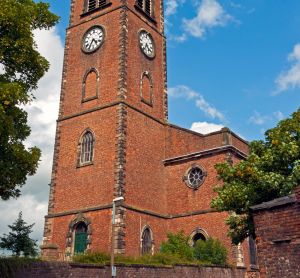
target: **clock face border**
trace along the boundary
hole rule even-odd
[[[82,37],[81,42],[81,49],[85,54],[89,54],[93,53],[99,49],[101,47],[105,40],[106,35],[104,26],[98,25],[93,25],[85,31]],[[98,28],[101,29],[103,34],[103,38],[99,45],[94,49],[92,50],[88,50],[85,46],[84,44],[86,37],[91,30],[96,29],[94,28]]]
[[[149,59],[151,59],[151,60],[155,58],[156,54],[156,48],[154,40],[152,35],[148,31],[144,29],[140,29],[138,32],[138,41],[139,47],[141,51],[143,54],[144,55]],[[146,33],[151,39],[153,46],[153,54],[150,56],[146,54],[142,48],[140,41],[140,37],[141,33]]]

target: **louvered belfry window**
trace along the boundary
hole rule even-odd
[[[80,152],[80,164],[84,164],[89,163],[93,161],[94,140],[92,133],[89,131],[87,131],[83,136],[82,138]]]
[[[147,15],[152,16],[152,1],[150,0],[137,0],[136,5],[144,11]]]
[[[107,0],[87,0],[87,5],[86,12],[89,12],[94,10],[98,8],[100,8],[106,5],[107,4]]]

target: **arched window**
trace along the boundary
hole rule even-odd
[[[137,0],[136,3],[136,7],[137,7],[147,14],[148,15],[152,17],[153,17],[153,13],[152,2],[153,4],[152,0]]]
[[[87,227],[85,223],[84,222],[80,222],[75,226],[74,235],[75,238],[74,243],[74,253],[84,253],[87,248]]]
[[[189,245],[193,247],[194,245],[195,247],[196,242],[200,240],[205,241],[207,240],[208,236],[208,235],[205,230],[204,230],[200,228],[197,228],[191,233],[189,241]]]
[[[142,240],[142,254],[148,254],[152,252],[152,238],[150,228],[149,229],[148,227],[143,230],[142,237],[141,242]]]
[[[140,86],[140,94],[142,102],[143,102],[151,106],[153,105],[153,86],[152,79],[148,71],[144,71],[141,77]]]
[[[82,137],[80,147],[80,165],[81,165],[93,162],[94,144],[94,137],[91,131],[86,131]]]

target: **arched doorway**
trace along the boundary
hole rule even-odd
[[[84,222],[80,222],[76,225],[74,233],[75,240],[74,241],[74,253],[84,253],[87,248],[87,227],[85,223]]]

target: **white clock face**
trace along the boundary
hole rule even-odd
[[[139,34],[139,39],[140,47],[142,51],[147,57],[152,58],[155,56],[155,52],[154,43],[152,36],[148,33],[146,31],[142,30]]]
[[[104,38],[104,32],[102,27],[100,26],[94,26],[91,28],[84,34],[82,44],[82,48],[84,52],[89,52],[87,53],[93,52],[99,48],[103,42]]]

